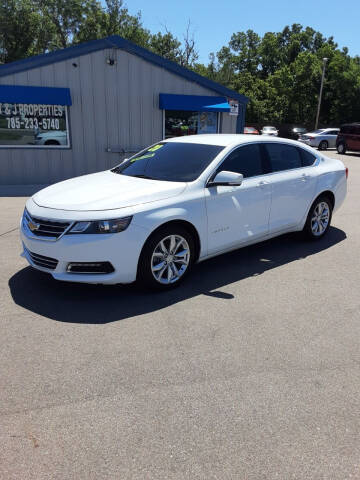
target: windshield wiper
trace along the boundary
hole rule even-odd
[[[150,179],[155,180],[157,180],[152,177],[142,174],[138,174],[134,175],[130,175],[137,178]]]

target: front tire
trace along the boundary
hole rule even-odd
[[[303,232],[306,238],[310,240],[318,240],[325,236],[328,231],[330,227],[333,207],[332,202],[326,195],[322,195],[316,199],[311,207],[304,227]]]
[[[178,225],[168,225],[160,229],[151,235],[144,245],[139,261],[138,272],[137,278],[140,283],[148,288],[162,290],[167,290],[175,287],[182,283],[190,271],[195,259],[195,243],[193,237],[186,228]]]

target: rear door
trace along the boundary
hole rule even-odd
[[[274,142],[265,145],[266,150],[270,167],[272,173],[267,176],[272,188],[272,198],[269,225],[269,229],[270,233],[274,233],[294,227],[298,225],[306,214],[315,193],[317,179],[316,168],[311,166],[316,162],[316,156],[302,148],[291,145]]]

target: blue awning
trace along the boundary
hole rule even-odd
[[[71,89],[67,88],[43,87],[25,86],[0,85],[0,102],[3,103],[32,104],[59,105],[72,105],[70,90]]]
[[[171,110],[198,111],[228,112],[230,112],[230,106],[226,97],[210,96],[167,94],[160,93],[159,98],[159,103],[160,109]]]

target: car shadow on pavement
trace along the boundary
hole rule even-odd
[[[248,247],[237,250],[201,263],[195,266],[189,278],[178,288],[165,292],[144,291],[135,285],[96,285],[80,284],[56,281],[50,275],[27,267],[19,271],[9,279],[9,286],[14,303],[32,312],[51,319],[64,322],[91,324],[103,324],[157,311],[166,307],[199,295],[205,295],[231,301],[235,297],[230,293],[220,291],[223,287],[246,278],[262,274],[266,271],[315,254],[331,247],[344,240],[347,235],[341,230],[332,226],[326,237],[316,242],[306,242],[297,234],[289,234]]]

